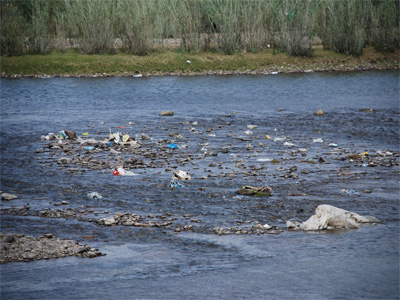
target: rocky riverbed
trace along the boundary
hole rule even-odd
[[[143,182],[152,181],[151,177],[138,175],[149,169],[152,175],[164,178],[163,183],[154,185],[157,190],[175,191],[190,189],[207,194],[209,199],[216,197],[225,197],[225,192],[221,193],[203,186],[202,182],[217,180],[237,194],[231,200],[242,201],[252,198],[266,197],[272,199],[257,206],[269,220],[306,220],[315,208],[315,201],[305,202],[282,201],[273,197],[276,193],[292,199],[301,198],[305,199],[317,191],[307,183],[317,176],[322,184],[329,184],[339,179],[352,182],[368,176],[383,168],[393,168],[394,172],[399,172],[398,152],[394,149],[362,149],[351,144],[339,145],[330,140],[299,135],[291,136],[277,130],[267,132],[256,125],[243,123],[235,114],[222,115],[212,123],[171,119],[172,111],[166,116],[161,115],[156,125],[146,125],[138,132],[136,123],[130,122],[111,130],[104,121],[88,132],[77,132],[65,129],[50,133],[44,133],[41,138],[42,147],[35,150],[36,159],[47,168],[54,168],[76,175],[92,172],[112,177],[126,175]],[[2,208],[0,214],[29,217],[72,219],[82,222],[89,222],[98,226],[125,226],[137,228],[151,228],[176,234],[188,232],[224,235],[231,234],[247,235],[278,234],[286,230],[285,225],[270,225],[253,215],[251,219],[238,220],[234,222],[203,221],[204,217],[195,214],[187,208],[165,213],[141,214],[135,211],[113,212],[84,205],[77,207],[65,201],[49,201],[50,207],[32,209],[29,204],[20,207]],[[24,261],[69,256],[94,257],[102,255],[98,250],[76,242],[56,239],[51,233],[40,237],[30,237],[23,235],[6,235],[2,234],[2,263],[14,261]],[[372,194],[373,186],[361,190],[338,189],[338,195],[351,195]],[[322,111],[314,113],[315,122],[332,122],[331,117]],[[86,195],[88,201],[105,201],[100,192],[91,192]],[[186,174],[191,181],[180,180],[172,174],[181,169]],[[12,203],[19,195],[4,193],[3,200]],[[373,109],[361,109],[362,114],[375,114]],[[249,179],[260,186],[245,186]],[[264,185],[267,177],[272,187]],[[320,135],[321,131],[315,131],[313,136]],[[379,180],[378,171],[374,177]],[[246,211],[245,205],[241,210]]]

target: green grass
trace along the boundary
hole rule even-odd
[[[226,55],[215,52],[204,52],[197,54],[189,54],[185,52],[177,51],[164,52],[160,53],[156,52],[146,56],[139,56],[121,53],[112,55],[89,55],[77,53],[73,51],[63,52],[56,52],[46,55],[26,55],[14,57],[1,57],[0,72],[13,75],[19,74],[30,75],[85,75],[103,73],[114,75],[125,75],[139,72],[145,75],[164,73],[202,73],[210,71],[238,72],[269,71],[275,70],[281,72],[328,69],[339,68],[352,68],[356,69],[361,66],[367,67],[371,65],[384,68],[399,68],[399,51],[392,53],[379,53],[370,48],[366,48],[361,56],[355,57],[324,50],[316,47],[312,57],[297,57],[279,53],[274,55],[271,49],[266,50],[256,53],[238,53],[231,55]],[[185,61],[191,60],[190,64]]]

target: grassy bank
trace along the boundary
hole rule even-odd
[[[26,76],[32,75],[71,76],[102,74],[117,76],[130,75],[138,72],[144,75],[156,75],[169,74],[173,75],[188,74],[223,73],[282,72],[326,71],[333,70],[384,69],[399,69],[399,51],[386,53],[376,52],[372,47],[364,48],[363,55],[356,57],[337,53],[319,48],[315,49],[312,57],[298,57],[280,53],[273,54],[273,50],[269,49],[254,53],[236,53],[232,55],[225,55],[212,52],[203,52],[196,54],[191,54],[179,51],[155,53],[145,56],[141,56],[125,54],[107,55],[87,55],[74,52],[66,52],[62,53],[56,52],[46,55],[26,55],[15,57],[1,57],[1,66],[0,71],[3,76],[22,74]]]

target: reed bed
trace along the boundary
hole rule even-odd
[[[94,1],[80,0],[1,0],[0,5],[1,29],[1,55],[8,56],[26,54],[46,54],[54,50],[63,51],[72,47],[81,53],[90,54],[112,54],[121,51],[138,55],[147,55],[155,51],[161,52],[170,50],[165,40],[172,39],[179,42],[179,49],[184,52],[193,53],[212,51],[227,54],[233,54],[239,52],[257,52],[270,47],[277,51],[296,56],[313,56],[313,41],[320,40],[325,48],[336,52],[359,56],[368,44],[380,51],[392,51],[399,48],[399,0],[220,0],[98,0]]]

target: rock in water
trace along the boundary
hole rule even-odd
[[[76,139],[77,137],[76,133],[75,131],[65,130],[64,131],[65,133],[69,139]]]
[[[175,172],[172,177],[173,179],[186,180],[191,180],[191,176],[188,173],[184,171],[179,170]]]
[[[6,193],[2,193],[2,200],[8,201],[17,199],[19,197],[17,196],[12,194]]]
[[[174,114],[174,112],[172,111],[162,111],[160,114],[160,116],[173,116]]]
[[[260,188],[249,186],[243,186],[240,190],[236,191],[237,194],[250,196],[265,197],[269,196],[273,196],[273,193],[271,188],[267,186],[259,187]]]
[[[311,216],[308,220],[300,224],[299,229],[310,231],[314,230],[335,229],[358,228],[361,224],[366,223],[381,223],[377,218],[369,216],[361,216],[353,212],[348,211],[329,205],[319,205],[315,211],[315,215]]]

